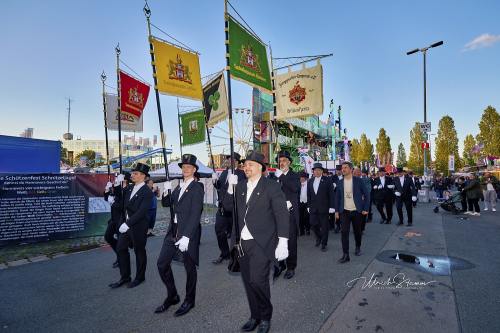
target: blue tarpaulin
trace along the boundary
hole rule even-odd
[[[34,139],[25,138],[0,135],[0,173],[60,173],[60,160],[61,142],[57,141]]]

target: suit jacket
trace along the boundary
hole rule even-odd
[[[394,180],[395,189],[393,190],[396,192],[400,192],[401,194],[400,198],[403,200],[411,200],[412,196],[416,196],[417,192],[414,184],[411,178],[405,175],[403,184],[401,184],[399,177],[395,177]]]
[[[289,170],[286,175],[282,174],[278,179],[278,180],[285,195],[286,201],[291,201],[289,202],[293,205],[289,213],[295,217],[295,221],[298,226],[299,220],[299,214],[298,216],[299,208],[299,201],[301,186],[300,182],[300,178],[298,174],[292,170]]]
[[[237,216],[239,230],[233,227],[232,242],[234,246],[237,231],[239,236],[245,224],[255,241],[264,251],[269,260],[276,263],[275,252],[279,237],[289,238],[289,213],[287,209],[285,196],[278,182],[261,176],[248,201],[246,203],[247,185],[247,180],[238,183],[236,187],[234,197],[236,198]],[[232,207],[233,203],[233,195],[226,195],[224,203],[226,209]]]
[[[307,189],[307,196],[309,212],[311,213],[328,214],[330,208],[334,208],[334,192],[333,183],[332,179],[328,177],[322,176],[320,182],[317,193],[314,192],[314,182],[315,176],[308,180]]]
[[[417,191],[420,190],[421,190],[421,186],[422,184],[420,178],[416,177],[410,177],[410,179],[412,179],[414,185]]]
[[[231,216],[232,212],[232,207],[228,210],[223,208],[223,204],[225,196],[228,195],[227,191],[228,187],[227,178],[229,169],[225,169],[221,174],[218,180],[215,182],[214,186],[217,191],[218,209],[219,207],[218,213],[224,216]],[[244,171],[239,169],[235,169],[235,174],[238,178],[238,182],[243,181],[246,177]]]
[[[147,230],[149,222],[149,209],[150,209],[153,197],[153,193],[149,187],[145,184],[131,197],[134,186],[132,185],[128,186],[125,190],[124,203],[124,208],[127,216],[126,223],[132,230],[136,229],[141,231],[143,227]]]
[[[354,202],[356,207],[356,211],[360,212],[365,211],[369,212],[370,200],[370,190],[368,189],[367,182],[362,179],[358,177],[353,176],[352,179],[353,194]],[[335,206],[336,212],[342,213],[344,209],[344,178],[339,181],[335,195]]]
[[[393,189],[388,188],[388,185],[394,185],[393,179],[391,177],[385,176],[385,183],[383,188],[382,189],[378,189],[378,188],[373,190],[374,200],[378,201],[379,202],[392,201],[394,197],[394,194]],[[379,176],[373,181],[372,190],[374,186],[378,186],[382,184]]]
[[[176,239],[179,239],[183,236],[189,238],[188,253],[198,266],[199,260],[199,249],[200,227],[200,221],[203,208],[204,191],[199,182],[193,180],[187,187],[179,200],[180,190],[181,188],[179,184],[171,193],[171,201],[169,195],[162,197],[162,206],[169,207],[172,202],[174,214],[177,216],[177,227],[176,234],[174,234],[174,222],[170,225],[167,233],[167,237],[170,236]]]
[[[124,218],[123,214],[124,208],[124,196],[125,188],[124,190],[121,185],[119,186],[113,186],[109,192],[104,192],[104,200],[107,201],[110,195],[114,197],[114,201],[111,207],[111,222],[115,223],[119,226],[124,222]]]

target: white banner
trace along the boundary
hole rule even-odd
[[[106,119],[108,130],[118,130],[118,106],[117,95],[110,94],[106,94],[106,111],[107,119]],[[121,123],[121,131],[126,132],[143,132],[143,120],[142,116],[138,118],[128,113],[122,112],[121,115],[122,120]]]
[[[454,155],[449,155],[448,168],[449,171],[454,171],[455,169],[455,159]]]
[[[284,73],[284,74],[275,75],[275,90],[277,114],[276,119],[282,119],[308,116],[316,114],[323,114],[323,85],[322,66],[319,64],[314,67],[308,68],[304,68],[298,71]]]

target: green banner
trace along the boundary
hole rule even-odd
[[[183,146],[195,144],[200,143],[205,141],[205,134],[206,130],[205,127],[205,123],[204,110],[202,109],[196,111],[183,114],[180,115],[181,125],[181,132],[182,144]]]
[[[229,26],[229,52],[231,76],[247,83],[254,87],[261,88],[268,91],[272,91],[272,85],[266,49],[265,45],[263,44],[231,17],[228,18]]]

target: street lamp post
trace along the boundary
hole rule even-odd
[[[431,48],[437,47],[443,45],[443,40],[438,42],[434,43],[429,46],[422,48],[418,48],[407,52],[406,54],[409,55],[419,52],[423,54],[423,88],[424,94],[423,92],[424,108],[424,123],[428,122],[427,121],[426,95],[426,58],[427,50]],[[424,199],[423,197],[423,202],[429,202],[429,189],[427,161],[427,155],[424,147],[424,184],[423,188],[425,192]],[[429,139],[427,132],[426,131],[425,136],[426,143]]]

